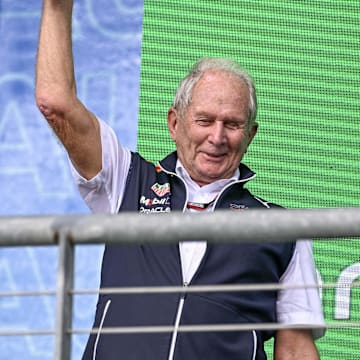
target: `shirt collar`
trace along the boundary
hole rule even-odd
[[[191,178],[187,171],[184,167],[179,159],[177,159],[176,168],[175,170],[177,175],[181,177],[185,182],[189,190],[189,201],[203,201],[198,197],[200,196],[205,202],[208,201],[206,198],[211,198],[216,196],[224,187],[233,182],[238,180],[240,177],[240,170],[237,168],[231,178],[217,180],[209,184],[205,185],[201,187],[193,180]]]

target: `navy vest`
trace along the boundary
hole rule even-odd
[[[293,243],[215,244],[208,243],[205,255],[190,285],[270,283],[277,283],[289,264],[294,248]],[[182,275],[178,245],[106,245],[104,254],[101,277],[101,287],[153,286],[182,286]],[[276,322],[276,291],[251,291],[243,292],[187,293],[185,296],[180,325],[252,323],[265,323]],[[154,165],[140,157],[137,153],[133,154],[121,211],[135,211],[152,214],[184,209],[187,190],[182,180],[175,175],[176,154],[172,153],[160,163],[161,167]],[[137,326],[174,325],[181,294],[172,294],[120,295],[112,294],[100,295],[96,312],[94,327]],[[266,359],[263,343],[274,335],[273,331],[229,331],[225,332],[178,332],[174,354],[174,359],[188,360],[197,359],[217,360],[222,359],[251,359],[255,348],[257,360]],[[172,333],[145,334],[101,334],[96,341],[96,335],[90,336],[83,358],[91,360],[96,342],[96,359],[107,360],[117,359],[158,360],[168,359]],[[241,182],[236,183],[223,192],[217,201],[216,208],[226,208],[236,210],[266,206],[244,189],[243,184],[254,175],[245,165],[240,164]],[[269,204],[269,208],[278,206]],[[105,306],[107,311],[104,317]]]

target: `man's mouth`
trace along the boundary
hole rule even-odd
[[[207,158],[211,160],[221,160],[225,157],[226,153],[216,153],[204,152],[202,153],[206,156],[204,157]]]

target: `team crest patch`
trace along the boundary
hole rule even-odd
[[[230,210],[236,211],[240,211],[243,210],[248,209],[248,207],[242,204],[229,203],[231,204],[229,206]]]
[[[169,193],[170,193],[170,184],[168,183],[161,184],[155,183],[151,188],[154,192],[154,193],[160,197],[162,197]]]

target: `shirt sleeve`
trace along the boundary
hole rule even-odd
[[[296,288],[283,289],[279,291],[277,303],[277,312],[278,322],[289,325],[313,325],[313,335],[315,339],[322,337],[325,333],[325,325],[319,289],[317,286],[319,283],[314,261],[312,247],[312,241],[308,240],[297,240],[293,256],[286,271],[279,282],[283,285],[302,285]]]
[[[130,150],[120,144],[116,135],[112,128],[99,119],[100,127],[102,154],[102,168],[100,172],[91,179],[88,180],[81,176],[70,160],[71,171],[72,175],[81,195],[85,202],[92,212],[97,213],[117,213],[123,197],[127,177],[131,160],[131,154]]]

